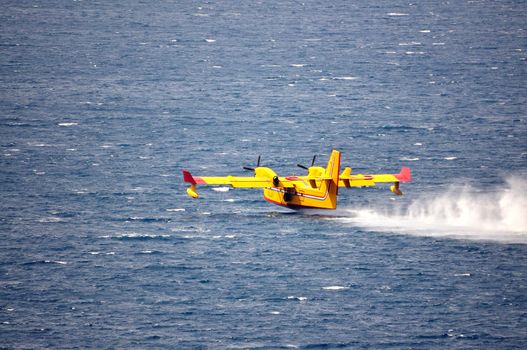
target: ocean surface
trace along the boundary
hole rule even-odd
[[[0,22],[0,349],[527,349],[527,2],[523,1],[201,1],[131,1],[20,0],[1,1]],[[397,173],[402,165],[411,167],[414,181],[401,186],[405,196],[395,198],[388,187],[341,189],[337,211],[293,211],[265,202],[260,190],[199,187],[201,199],[188,198],[180,170],[187,169],[196,175],[249,175],[241,166],[254,166],[258,157],[283,176],[304,174],[296,163],[309,164],[314,154],[318,165],[324,166],[333,148],[342,151],[342,166],[351,166],[355,173]]]

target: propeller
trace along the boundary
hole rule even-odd
[[[249,167],[243,166],[243,169],[250,171],[255,171],[255,168],[251,167]],[[255,167],[259,167],[260,165],[261,155],[259,155],[257,159],[257,166]]]
[[[309,170],[309,168],[301,164],[297,164],[297,166],[303,169],[308,170]],[[311,167],[315,165],[314,164],[316,160],[316,155],[314,155],[311,163]]]

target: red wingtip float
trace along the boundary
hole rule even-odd
[[[294,209],[309,208],[336,209],[337,203],[338,187],[369,187],[376,186],[376,183],[393,183],[390,189],[395,195],[403,195],[399,187],[400,182],[410,182],[412,178],[410,168],[403,167],[398,174],[360,174],[352,175],[352,168],[346,167],[340,173],[340,154],[339,150],[333,150],[326,168],[315,166],[307,167],[299,165],[300,167],[308,170],[308,174],[304,176],[292,176],[280,177],[272,169],[259,166],[259,160],[256,168],[243,167],[248,170],[254,171],[254,176],[248,177],[237,177],[233,176],[219,177],[204,177],[192,176],[189,171],[183,169],[183,180],[191,185],[187,190],[187,194],[194,199],[200,196],[196,191],[196,185],[200,184],[213,185],[229,185],[235,188],[262,188],[264,197],[268,202]]]

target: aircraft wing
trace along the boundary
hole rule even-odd
[[[273,186],[273,180],[266,177],[258,177],[254,176],[250,177],[230,176],[218,177],[212,177],[192,176],[189,171],[183,170],[184,180],[186,182],[193,184],[220,185],[229,185],[233,187],[248,188],[255,188],[268,187]]]
[[[339,177],[339,187],[362,187],[375,186],[376,183],[391,182],[395,183],[404,182],[408,182],[412,180],[410,168],[403,167],[399,174],[361,174],[351,175],[351,168],[345,168],[343,172]]]
[[[195,190],[196,185],[227,185],[236,188],[264,188],[275,187],[288,188],[293,187],[294,181],[285,177],[271,176],[252,176],[248,177],[242,176],[227,176],[219,177],[197,176],[193,176],[188,170],[183,170],[184,181],[191,184],[191,188],[187,189],[187,194],[195,199],[199,196]]]

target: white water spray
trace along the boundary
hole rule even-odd
[[[406,208],[396,211],[382,210],[369,208],[340,210],[345,216],[334,219],[373,230],[387,232],[393,232],[425,236],[439,236],[457,238],[487,240],[516,243],[527,243],[527,182],[525,178],[511,177],[506,182],[505,187],[483,191],[468,186],[462,187],[452,187],[441,195],[432,194],[416,199]]]

